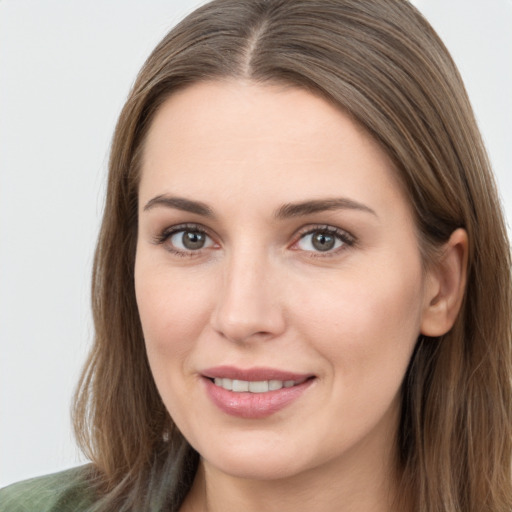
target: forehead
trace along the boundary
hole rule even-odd
[[[274,147],[295,144],[307,151],[321,138],[324,151],[331,144],[349,146],[357,141],[358,145],[367,145],[367,149],[377,150],[377,145],[360,125],[353,121],[347,114],[321,97],[297,87],[253,83],[245,81],[214,81],[194,84],[171,95],[160,108],[154,118],[147,137],[145,156],[158,150],[179,149],[186,140],[186,148],[195,145],[203,150],[228,147],[230,142],[247,142],[246,152],[253,146],[254,151],[248,155],[254,157],[257,152],[259,140],[264,143],[267,153],[274,142]],[[304,140],[310,138],[310,145],[303,147]],[[328,135],[333,132],[334,138]]]
[[[343,194],[359,201],[385,202],[398,197],[404,202],[393,166],[387,155],[365,130],[341,110],[320,97],[299,88],[231,81],[200,83],[176,92],[159,109],[148,132],[143,153],[140,192],[142,200],[156,194],[169,193],[184,195],[192,193],[207,201],[226,198],[235,193],[284,201],[299,200]]]

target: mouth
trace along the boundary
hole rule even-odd
[[[266,393],[270,391],[276,391],[285,388],[291,388],[301,384],[307,380],[314,378],[315,377],[308,377],[297,380],[277,380],[277,379],[253,381],[216,377],[218,378],[210,379],[215,385],[233,393],[241,393],[245,392],[254,393]]]
[[[244,370],[226,366],[213,368],[202,372],[202,377],[205,384],[206,392],[211,400],[222,412],[245,419],[261,419],[269,416],[281,410],[299,399],[316,379],[315,375],[307,374],[301,374],[285,371],[263,368],[255,368]]]

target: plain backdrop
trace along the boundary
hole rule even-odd
[[[89,308],[89,282],[95,239],[100,221],[109,145],[116,119],[137,72],[153,47],[177,21],[201,2],[186,0],[0,0],[0,419],[0,485],[76,465],[83,461],[73,443],[69,418],[72,393],[93,334]],[[445,41],[463,75],[495,170],[510,226],[512,218],[512,133],[512,0],[416,0],[416,4]]]

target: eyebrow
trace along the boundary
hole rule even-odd
[[[157,206],[162,206],[176,209],[200,215],[205,217],[212,218],[214,217],[212,209],[204,203],[179,197],[163,195],[159,195],[149,200],[142,210],[147,211]]]
[[[376,212],[369,207],[363,204],[347,198],[328,198],[330,199],[311,200],[295,203],[288,203],[283,205],[277,209],[274,215],[276,219],[284,219],[303,216],[326,211],[345,209],[357,210],[377,216]],[[179,197],[163,195],[158,195],[147,202],[143,209],[145,212],[153,208],[159,206],[176,209],[192,213],[209,218],[214,218],[215,216],[212,209],[206,204],[202,202]]]
[[[278,219],[283,219],[302,216],[326,211],[344,209],[356,210],[369,213],[378,217],[375,211],[369,207],[363,204],[347,198],[329,198],[331,199],[312,200],[303,202],[286,204],[280,207],[276,212],[275,217]]]

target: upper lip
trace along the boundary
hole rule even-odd
[[[292,381],[303,381],[315,375],[312,374],[300,373],[265,367],[256,367],[244,369],[231,366],[218,366],[206,369],[200,372],[203,376],[211,379],[222,378],[250,381],[265,381],[269,380]]]

